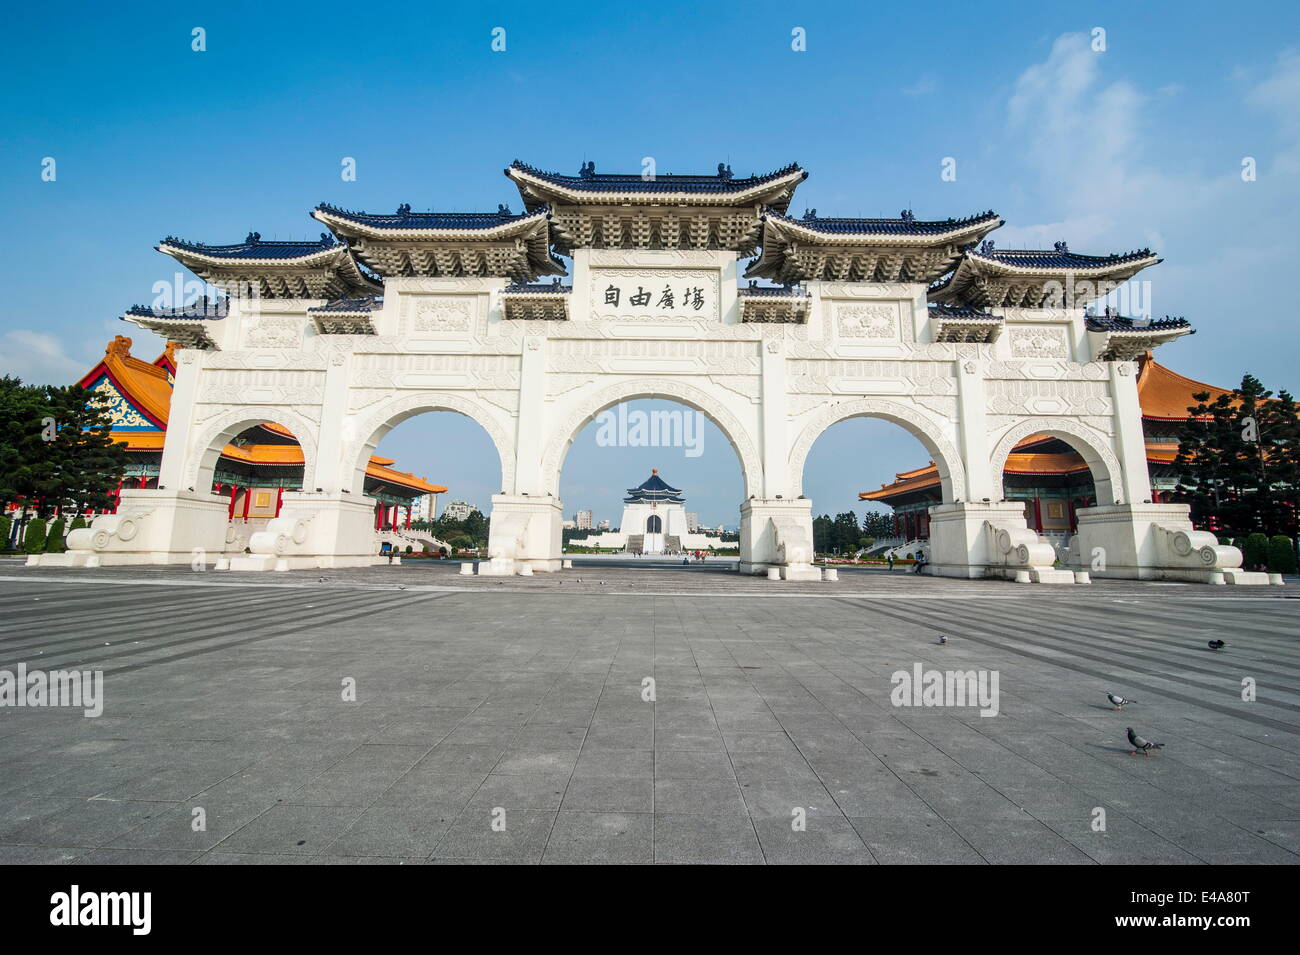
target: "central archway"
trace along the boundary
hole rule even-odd
[[[585,397],[551,432],[546,442],[542,465],[542,480],[549,493],[558,493],[561,470],[569,450],[579,433],[602,412],[623,402],[639,399],[665,399],[677,402],[700,412],[719,429],[734,450],[741,465],[745,497],[760,494],[762,486],[762,465],[756,442],[742,422],[712,395],[699,387],[665,378],[632,379],[607,386]]]

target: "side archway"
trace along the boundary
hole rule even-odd
[[[1121,465],[1106,436],[1082,424],[1059,418],[1038,418],[1021,421],[1007,430],[999,440],[990,459],[993,485],[1000,501],[1005,499],[1003,476],[1008,459],[1015,446],[1032,435],[1043,434],[1061,439],[1077,451],[1088,466],[1092,476],[1098,504],[1125,503],[1117,497],[1122,494]]]
[[[318,426],[316,422],[289,408],[282,407],[262,409],[256,406],[247,406],[228,410],[200,424],[196,439],[190,447],[190,457],[184,472],[185,485],[203,493],[211,488],[217,462],[226,445],[245,430],[268,422],[278,424],[290,430],[302,449],[304,461],[303,488],[313,486],[317,462]]]
[[[350,475],[351,487],[358,490],[364,486],[366,468],[372,454],[386,435],[402,422],[425,412],[448,411],[463,415],[477,423],[487,432],[499,456],[501,469],[501,489],[509,494],[514,489],[516,457],[514,439],[489,405],[455,394],[421,392],[400,397],[386,402],[354,426],[344,445],[344,476]]]
[[[658,379],[633,379],[608,386],[588,396],[572,413],[553,429],[545,446],[541,474],[547,490],[554,494],[558,493],[560,474],[569,449],[583,428],[603,411],[622,402],[639,399],[665,399],[678,402],[698,411],[716,425],[730,443],[739,460],[745,485],[744,496],[758,494],[762,486],[762,466],[756,443],[742,422],[707,392],[693,385],[662,378]]]
[[[793,496],[803,495],[803,475],[808,456],[817,439],[830,427],[844,420],[857,417],[873,417],[887,420],[902,427],[920,441],[932,458],[939,473],[944,504],[965,498],[966,478],[962,457],[955,446],[943,434],[940,424],[921,412],[899,401],[877,398],[848,399],[829,406],[817,413],[804,428],[792,448],[789,460],[789,479]]]

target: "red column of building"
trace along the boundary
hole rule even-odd
[[[409,504],[406,508],[405,528],[409,530],[411,525],[411,511],[412,509]]]
[[[251,499],[251,487],[245,489],[245,495],[242,513],[243,522],[246,523],[248,522]]]
[[[277,489],[277,498],[275,512],[275,517],[279,517],[281,512],[283,493],[283,488],[282,486]]]
[[[228,521],[233,521],[234,517],[235,505],[238,489],[238,485],[232,484],[230,488],[230,499],[228,509]]]
[[[1035,529],[1040,532],[1041,532],[1043,528],[1041,508],[1041,498],[1036,496],[1034,499],[1034,515]]]
[[[147,488],[148,479],[146,475],[141,475],[138,480],[138,487],[142,489]]]
[[[117,487],[114,493],[113,502],[111,509],[111,513],[116,513],[120,503],[120,499],[123,483],[123,482],[120,478]]]

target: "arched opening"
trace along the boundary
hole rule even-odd
[[[435,559],[481,555],[487,545],[492,496],[502,490],[502,458],[492,434],[474,418],[462,411],[418,408],[403,409],[374,429],[359,447],[352,474],[353,487],[359,486],[373,510],[377,552],[411,556],[428,556]]]
[[[744,498],[746,482],[737,445],[712,416],[684,402],[656,398],[606,402],[583,416],[573,431],[563,434],[566,452],[557,458],[559,495],[565,504],[563,536],[566,556],[577,561],[618,561],[632,557],[638,566],[669,559],[679,567],[685,559],[691,566],[732,570],[739,553],[739,502]]]
[[[229,523],[244,526],[250,534],[281,513],[285,493],[302,490],[309,465],[309,457],[294,430],[278,421],[245,421],[230,423],[207,442],[198,462],[195,489],[204,488],[228,501],[227,516]]]
[[[914,559],[929,539],[929,507],[945,502],[945,479],[934,456],[917,436],[897,422],[871,416],[851,416],[824,429],[812,445],[805,462],[802,489],[813,505],[813,545],[816,553],[825,557],[860,560]]]
[[[1073,428],[1062,428],[1059,422],[1026,422],[1012,429],[998,442],[991,462],[1001,499],[1022,503],[1027,526],[1052,544],[1063,559],[1068,554],[1070,543],[1078,528],[1078,512],[1084,508],[1117,503],[1116,490],[1120,487],[1118,463],[1104,441]]]
[[[791,452],[791,482],[799,494],[812,502],[814,551],[820,554],[864,560],[913,559],[924,552],[930,535],[930,507],[965,499],[965,472],[961,456],[945,432],[942,421],[902,400],[879,398],[845,399],[823,410],[805,425]]]

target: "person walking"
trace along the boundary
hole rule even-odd
[[[894,556],[891,550],[887,556],[887,560],[888,570],[892,572],[894,565]]]

